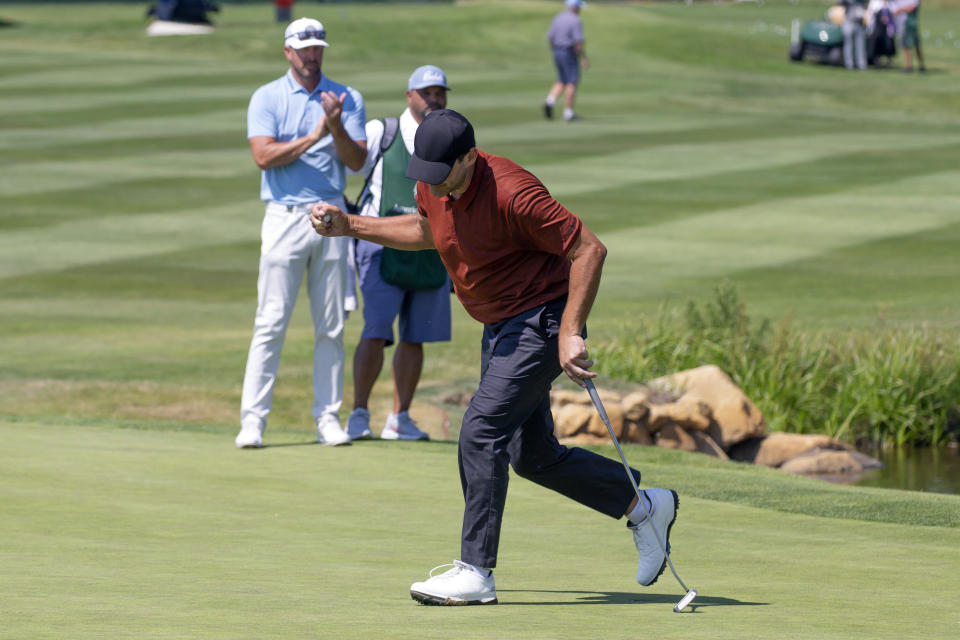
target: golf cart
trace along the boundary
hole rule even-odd
[[[843,65],[843,35],[841,27],[826,20],[807,21],[801,26],[799,19],[795,19],[792,24],[791,35],[791,43],[789,53],[790,59],[795,62],[802,62],[806,57],[822,64]]]
[[[806,59],[811,59],[819,63],[839,66],[843,66],[843,45],[844,37],[842,27],[846,9],[840,5],[834,5],[827,12],[824,20],[809,20],[803,23],[797,18],[792,23],[789,56],[792,61],[801,62]],[[868,11],[866,45],[867,65],[878,65],[881,57],[886,58],[887,67],[896,53],[895,34],[892,16],[887,9]]]

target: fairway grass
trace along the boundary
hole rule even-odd
[[[700,593],[686,614],[671,612],[682,591],[668,571],[649,589],[634,584],[635,549],[623,525],[515,477],[510,490],[496,575],[500,604],[493,607],[445,608],[419,606],[409,598],[409,584],[458,555],[461,508],[454,443],[363,443],[328,449],[301,438],[286,438],[263,450],[234,450],[229,435],[1,421],[6,460],[0,468],[3,543],[0,547],[1,638],[549,638],[785,638],[850,639],[955,638],[960,629],[955,603],[960,595],[960,497],[835,487],[833,491],[869,511],[885,509],[887,496],[909,498],[915,516],[936,518],[941,526],[914,526],[910,512],[897,524],[778,511],[818,482],[735,464],[749,493],[771,505],[764,508],[699,496],[713,487],[735,487],[723,465],[697,463],[701,456],[629,446],[626,453],[647,484],[677,487],[682,501],[671,539],[677,570]]]

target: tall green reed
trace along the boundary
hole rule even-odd
[[[755,323],[747,314],[746,305],[735,288],[725,283],[717,288],[714,299],[699,305],[692,302],[683,311],[663,306],[653,318],[634,319],[618,336],[600,341],[592,347],[600,372],[622,380],[638,382],[706,364],[714,364],[726,371],[763,412],[771,430],[801,433],[820,433],[862,445],[937,445],[960,436],[960,337],[923,329],[892,329],[846,334],[800,331],[791,326],[789,315],[775,325],[765,318]]]

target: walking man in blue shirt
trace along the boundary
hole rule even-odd
[[[557,73],[557,79],[546,98],[543,107],[546,118],[552,119],[554,106],[560,94],[564,93],[564,120],[569,122],[577,119],[573,109],[580,76],[580,68],[586,69],[590,66],[586,55],[582,21],[579,15],[580,10],[584,5],[583,0],[565,0],[566,9],[555,16],[547,33],[547,38],[551,46]]]
[[[290,67],[284,76],[259,88],[251,99],[248,112],[248,138],[254,160],[262,170],[261,197],[267,204],[261,231],[262,243],[258,282],[258,301],[253,337],[248,355],[241,400],[241,429],[234,442],[238,448],[262,446],[283,344],[301,283],[305,274],[314,329],[313,402],[312,412],[319,444],[342,445],[350,441],[338,422],[342,398],[345,352],[343,343],[344,299],[346,291],[348,239],[321,237],[313,231],[308,217],[310,206],[321,201],[344,207],[345,166],[357,171],[366,159],[365,108],[360,92],[329,79],[321,70],[324,50],[328,45],[322,23],[303,17],[286,27],[283,50]]]

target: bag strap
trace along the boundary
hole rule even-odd
[[[359,212],[363,200],[375,170],[377,164],[381,159],[383,154],[393,143],[399,131],[399,119],[395,117],[386,117],[384,120],[384,130],[374,163],[354,204],[355,210]]]

